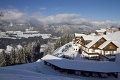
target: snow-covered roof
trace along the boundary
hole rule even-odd
[[[93,45],[99,40],[102,38],[102,36],[94,36],[93,40],[88,44],[87,43],[86,47],[89,48]],[[103,38],[104,38],[105,37],[103,37]]]
[[[96,34],[95,33],[91,33],[90,35],[95,36]]]
[[[117,46],[113,41],[109,40],[105,42],[98,47],[100,49],[102,49],[106,46],[111,42]]]
[[[105,73],[112,72],[120,72],[120,70],[118,66],[117,66],[115,62],[104,61],[103,63],[103,61],[99,62],[95,61],[85,61],[71,60],[64,59],[60,58],[50,55],[46,55],[46,56],[42,58],[44,60],[58,67],[65,69],[80,70],[88,71],[99,72],[107,72]]]
[[[102,36],[107,40],[111,40],[112,39],[108,36],[109,34],[105,35]]]
[[[119,36],[120,32],[120,31],[118,31],[111,34],[105,35],[104,36],[104,37],[112,40],[113,41],[120,41],[120,34]]]
[[[62,60],[62,58],[56,57],[49,54],[44,57],[40,59],[45,60],[50,60],[54,59],[57,60],[55,59],[60,60],[58,59]]]
[[[103,28],[104,29],[96,30],[96,32],[105,32],[107,30]]]
[[[75,33],[76,38],[77,37],[80,37],[86,34]]]
[[[84,40],[94,40],[92,39],[96,36],[88,35],[83,35],[82,38],[83,36]]]

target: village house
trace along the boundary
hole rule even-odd
[[[106,30],[106,34],[114,33],[115,32],[120,31],[116,28],[107,28]]]
[[[103,37],[99,36],[95,36],[91,42],[84,47],[86,48],[83,48],[84,52],[88,55],[87,57],[99,56],[100,52],[100,49],[98,48],[101,44],[105,42],[107,40]],[[83,55],[84,55],[84,54],[83,53]]]
[[[99,36],[109,34],[119,31],[117,28],[102,28],[100,29],[95,31],[95,34]]]
[[[113,55],[117,50],[118,46],[112,41],[107,41],[105,42],[101,45],[98,47],[101,51],[101,53],[99,54],[104,55]]]
[[[86,56],[89,60],[90,59],[94,58],[95,60],[95,58],[99,60],[110,60],[110,57],[113,56],[114,56],[115,59],[115,56],[114,55],[119,47],[117,46],[116,42],[112,40],[106,36],[102,35],[103,36],[99,36],[85,35],[81,35],[80,33],[80,37],[77,33],[77,37],[79,37],[79,39],[76,39],[73,41],[74,45],[77,45],[72,47],[74,48],[73,49],[76,51],[79,51],[83,53],[81,53],[86,59]],[[75,36],[76,38],[76,35]]]
[[[95,33],[97,35],[105,35],[106,33],[106,29],[102,28],[100,30],[96,30]]]
[[[75,33],[73,41],[73,48],[75,51],[79,51],[79,48],[84,48],[85,46],[86,45],[91,42],[94,36],[82,34]]]
[[[74,39],[73,40],[74,44],[82,42],[79,40],[81,40],[81,36],[86,35],[84,34],[75,33],[74,35]]]

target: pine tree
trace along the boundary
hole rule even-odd
[[[16,58],[15,49],[13,48],[10,53],[10,60],[12,65],[15,65],[16,63]]]
[[[0,53],[0,66],[5,66],[5,62],[6,62],[4,50]]]
[[[69,34],[67,35],[60,36],[62,37],[58,40],[56,42],[54,45],[54,49],[56,49],[71,41],[72,41],[73,37],[74,36]]]
[[[5,51],[2,52],[4,58],[3,61],[3,66],[7,66],[11,65],[10,60],[10,55],[5,53]]]

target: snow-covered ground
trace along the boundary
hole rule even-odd
[[[91,77],[87,77],[72,75],[65,73],[60,73],[59,71],[55,70],[49,66],[45,65],[44,65],[43,61],[39,59],[37,62],[31,63],[20,65],[12,66],[4,67],[0,67],[0,80],[120,80],[120,74],[118,78],[111,77],[105,78],[98,78],[100,77],[95,78]],[[84,60],[80,58],[82,56],[77,52],[73,51],[73,49],[71,45],[71,43],[68,43],[54,51],[53,54],[54,55],[58,55],[56,56],[61,57],[63,55],[68,55],[72,57],[76,60]]]
[[[14,37],[8,37],[10,36],[4,33],[4,36],[2,31],[1,33],[0,31],[0,38],[4,38],[17,39],[27,38],[32,37],[40,37],[40,36],[44,39],[46,39],[51,38],[51,34],[41,34],[37,32],[36,34],[36,31],[32,31],[32,33],[28,31],[26,34],[22,34],[24,33],[20,31],[7,31],[6,33],[10,32],[8,33],[10,34]],[[14,34],[14,35],[13,36],[13,34]]]
[[[72,42],[71,42],[69,43],[68,43],[59,48],[53,52],[53,55],[60,57],[64,55],[66,55],[70,57],[75,60],[82,60],[84,59],[80,56],[82,55],[80,54],[76,51],[74,51],[72,46]]]
[[[23,34],[13,35],[16,37],[22,38],[22,37],[26,38],[31,37],[37,37],[42,36],[43,40],[44,39],[50,38],[51,34],[42,34],[38,33],[36,34]]]
[[[38,62],[27,64],[22,65],[18,66],[3,67],[0,67],[0,80],[74,80],[74,78],[70,78],[61,76],[57,75],[59,76],[55,75],[48,75],[54,73],[51,68],[50,70],[49,67],[45,66],[44,66],[42,61],[39,62]],[[77,78],[76,80],[78,80]]]
[[[55,70],[50,67],[43,64],[43,61],[40,60],[37,62],[26,64],[13,66],[5,67],[0,67],[0,80],[120,80],[120,78],[117,79],[113,77],[107,78],[101,78],[85,77],[80,76],[65,74],[67,73],[60,73],[60,72]]]

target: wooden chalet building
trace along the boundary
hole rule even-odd
[[[103,37],[98,36],[94,37],[92,41],[88,44],[86,45],[84,51],[86,51],[88,55],[88,57],[99,56],[100,52],[100,50],[101,49],[97,48],[107,40]]]
[[[73,44],[73,48],[75,51],[79,51],[78,48],[79,46],[79,49],[82,48],[86,47],[84,46],[86,45],[92,41],[93,37],[94,36],[90,36],[88,35],[75,33],[73,41],[74,46]],[[78,47],[77,48],[77,46],[78,46]]]
[[[104,55],[112,55],[116,52],[118,47],[114,42],[110,41],[107,41],[98,47],[101,51],[101,53],[99,54]]]
[[[81,41],[81,37],[86,34],[82,34],[76,33],[74,35],[74,39],[73,40],[74,44],[79,44]]]
[[[79,43],[73,42],[74,44],[78,44],[76,45],[80,47],[79,48],[82,52],[83,56],[88,58],[88,59],[93,57],[94,59],[94,57],[100,60],[104,60],[99,58],[106,58],[106,60],[109,60],[109,58],[105,56],[107,55],[112,56],[116,52],[118,47],[114,41],[109,41],[111,40],[107,39],[103,36],[97,36],[85,35],[81,35],[79,39],[80,40],[77,39],[76,41],[79,41]],[[72,46],[75,48],[77,47]],[[78,48],[77,51],[79,51]]]

